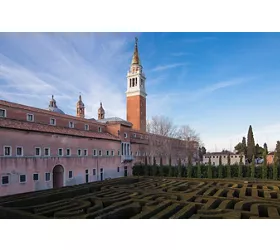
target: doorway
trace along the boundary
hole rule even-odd
[[[88,170],[85,170],[85,182],[88,183],[89,181],[89,175]]]
[[[127,177],[128,175],[128,173],[127,166],[124,166],[124,177]]]
[[[60,165],[56,165],[53,169],[53,188],[59,188],[64,186],[64,168]]]

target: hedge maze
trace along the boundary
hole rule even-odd
[[[51,218],[60,219],[64,218],[89,219],[112,219],[116,218],[121,219],[194,219],[230,219],[279,218],[280,210],[280,182],[273,181],[267,182],[246,182],[237,180],[169,178],[161,177],[129,177],[123,178],[49,190],[9,196],[0,198],[0,218],[50,219]]]

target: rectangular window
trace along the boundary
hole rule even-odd
[[[26,183],[26,175],[20,175],[19,178],[19,182],[22,183]]]
[[[100,172],[103,172],[103,168],[100,168]]]
[[[23,156],[23,147],[17,147],[16,150],[16,155],[19,156]]]
[[[87,124],[85,124],[85,130],[89,131],[87,130],[89,130],[89,125]]]
[[[134,138],[136,138],[136,134],[135,133],[133,134]]]
[[[0,109],[0,117],[1,117],[5,118],[6,116],[6,110],[4,109]]]
[[[97,150],[95,148],[93,151],[93,156],[97,156]]]
[[[120,167],[117,167],[117,172],[120,172]]]
[[[114,150],[111,151],[111,156],[114,156]]]
[[[69,124],[69,128],[74,128],[74,122],[70,121]]]
[[[93,176],[97,175],[96,174],[96,169],[93,169]]]
[[[37,156],[41,156],[41,148],[40,147],[36,147],[35,150],[35,155]]]
[[[88,154],[88,150],[86,149],[84,149],[84,156],[87,156]]]
[[[2,175],[1,181],[2,185],[8,185],[9,183],[9,176],[8,175],[4,175],[3,177]]]
[[[27,114],[27,121],[32,122],[34,122],[34,115],[32,114]]]
[[[102,156],[102,150],[99,150],[99,154],[98,152],[99,156]]]
[[[69,171],[69,176],[68,174],[70,180],[71,179],[73,178],[73,171]]]
[[[4,146],[4,156],[11,156],[12,154],[12,150],[11,146]]]
[[[66,150],[66,156],[71,156],[71,151],[68,147]]]
[[[52,118],[50,118],[50,125],[56,125],[56,119]]]
[[[102,128],[100,127],[98,127],[98,132],[102,132]]]
[[[44,148],[44,156],[50,156],[50,149],[48,148]]]
[[[122,155],[121,154],[120,150],[118,150],[118,156]]]
[[[127,133],[124,133],[124,138],[127,138]]]
[[[45,181],[50,181],[51,177],[50,173],[45,173]]]
[[[107,150],[106,153],[107,156],[111,155],[110,154],[109,150]]]
[[[78,156],[81,156],[82,155],[82,151],[83,150],[79,149],[77,151]]]
[[[64,149],[60,148],[58,150],[58,156],[63,156],[63,150]]]
[[[33,176],[33,181],[38,181],[39,179],[39,174],[38,173],[34,173]]]

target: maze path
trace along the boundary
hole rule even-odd
[[[17,195],[0,198],[0,218],[78,218],[101,219],[127,218],[140,219],[220,219],[224,218],[239,219],[262,218],[280,218],[280,182],[258,183],[247,183],[235,181],[217,180],[205,180],[166,178],[123,178],[113,180],[57,189]]]

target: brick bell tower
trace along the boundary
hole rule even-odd
[[[133,129],[139,130],[146,133],[146,98],[147,94],[146,93],[145,84],[146,78],[143,72],[139,56],[138,49],[138,40],[139,39],[135,38],[135,43],[134,52],[131,63],[130,68],[127,74],[127,89],[126,93],[127,101],[127,120],[133,124]]]

